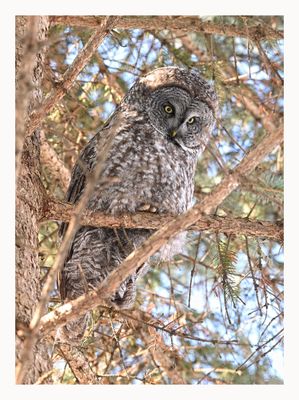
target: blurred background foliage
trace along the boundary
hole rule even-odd
[[[154,256],[149,273],[138,282],[138,299],[134,312],[120,313],[101,308],[93,313],[93,320],[80,349],[87,358],[90,365],[104,383],[116,384],[139,383],[161,384],[176,383],[176,373],[188,384],[278,384],[283,382],[283,335],[283,251],[280,243],[261,238],[190,231],[184,254],[178,254],[172,262],[162,263]],[[201,18],[216,24],[233,24],[244,30],[243,37],[193,32],[191,26],[182,31],[170,30],[114,29],[106,38],[71,88],[44,121],[42,128],[45,138],[67,170],[71,170],[81,150],[100,128],[136,78],[157,67],[172,65],[198,69],[205,78],[214,83],[219,97],[220,109],[212,141],[199,160],[195,180],[195,200],[203,197],[219,183],[226,172],[238,165],[251,147],[257,144],[266,133],[259,117],[254,115],[243,100],[247,98],[257,106],[259,114],[277,118],[283,114],[283,40],[250,40],[245,33],[253,25],[283,31],[283,16],[259,16],[221,17]],[[283,219],[283,146],[269,155],[250,176],[242,177],[242,184],[215,210],[218,215],[276,222]],[[64,74],[92,33],[92,29],[63,25],[56,25],[51,28],[43,89],[46,96]],[[43,279],[53,263],[58,246],[57,237],[58,223],[50,221],[41,225],[39,236],[40,265]],[[58,349],[54,347],[55,372],[53,378],[56,383],[76,383],[76,378]],[[65,188],[45,164],[42,173],[44,186],[50,194],[63,201]],[[60,305],[59,292],[54,289],[49,309]]]

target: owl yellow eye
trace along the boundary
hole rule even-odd
[[[194,123],[195,122],[195,118],[193,117],[191,117],[187,122],[187,124],[191,124],[190,125]]]
[[[172,114],[174,112],[173,108],[169,105],[165,105],[164,107],[164,111],[169,114]]]

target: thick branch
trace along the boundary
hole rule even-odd
[[[115,28],[126,29],[138,28],[148,30],[161,30],[166,29],[197,32],[201,32],[211,34],[217,34],[227,36],[246,37],[255,40],[277,40],[283,38],[283,32],[275,30],[269,26],[260,24],[255,26],[247,27],[248,26],[241,27],[234,24],[224,24],[207,21],[202,20],[200,17],[194,16],[124,16],[119,19],[115,25]],[[52,16],[50,19],[52,24],[56,24],[85,27],[97,27],[102,21],[104,17],[99,16]]]
[[[73,85],[77,77],[94,53],[110,30],[114,27],[114,23],[117,21],[117,17],[106,17],[102,18],[96,29],[76,58],[73,63],[63,76],[62,81],[56,85],[49,95],[44,101],[39,109],[31,114],[27,130],[27,134],[31,134],[35,130],[57,102],[62,99],[65,94]]]
[[[238,218],[202,215],[198,221],[189,227],[190,230],[195,230],[213,232],[222,232],[227,234],[244,235],[265,238],[283,242],[283,228],[281,224],[276,224],[266,221],[256,221],[243,218]],[[81,225],[85,226],[104,227],[117,228],[121,227],[129,229],[152,229],[157,230],[162,226],[172,221],[175,217],[168,215],[162,215],[145,212],[141,212],[134,214],[127,214],[119,216],[115,216],[99,212],[86,211],[81,218]],[[69,222],[74,212],[74,206],[70,204],[64,203],[49,199],[44,210],[44,219],[67,222]]]

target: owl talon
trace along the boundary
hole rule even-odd
[[[141,206],[138,208],[138,211],[149,211],[151,207],[151,205],[149,204],[145,204]]]
[[[149,210],[150,212],[155,213],[156,213],[157,209],[156,207],[152,206],[151,206]]]

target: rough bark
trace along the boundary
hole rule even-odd
[[[39,26],[39,21],[38,17],[33,17],[23,18],[17,17],[16,22],[16,77],[17,75],[16,84],[17,93],[16,98],[16,150],[16,168],[17,176],[22,151],[26,128],[26,122],[28,115],[28,109],[30,102],[32,91],[34,87],[34,82],[35,76],[32,76],[36,63],[37,45],[38,41],[37,41]]]
[[[18,170],[16,192],[16,316],[17,326],[28,326],[32,317],[34,309],[38,303],[40,292],[40,272],[38,262],[38,223],[42,209],[43,190],[40,179],[39,144],[38,131],[31,136],[27,136],[25,140],[20,136],[17,149],[21,154],[20,159],[20,166]],[[22,96],[24,88],[33,88],[26,94],[27,100],[16,109],[16,124],[17,131],[26,134],[26,129],[21,129],[20,124],[26,125],[26,117],[32,108],[40,102],[41,93],[39,89],[42,79],[44,51],[41,47],[39,42],[44,41],[48,30],[48,17],[29,17],[17,16],[16,21],[16,98]],[[27,371],[23,383],[31,384],[37,381],[40,376],[51,369],[51,365],[45,342],[38,342],[31,353],[33,361],[32,365]],[[28,49],[27,39],[38,42],[32,47],[39,50],[29,68],[27,63],[26,49]],[[22,345],[22,341],[17,334],[16,341],[16,358],[19,358]],[[36,35],[33,39],[28,31],[32,26],[36,27]]]

